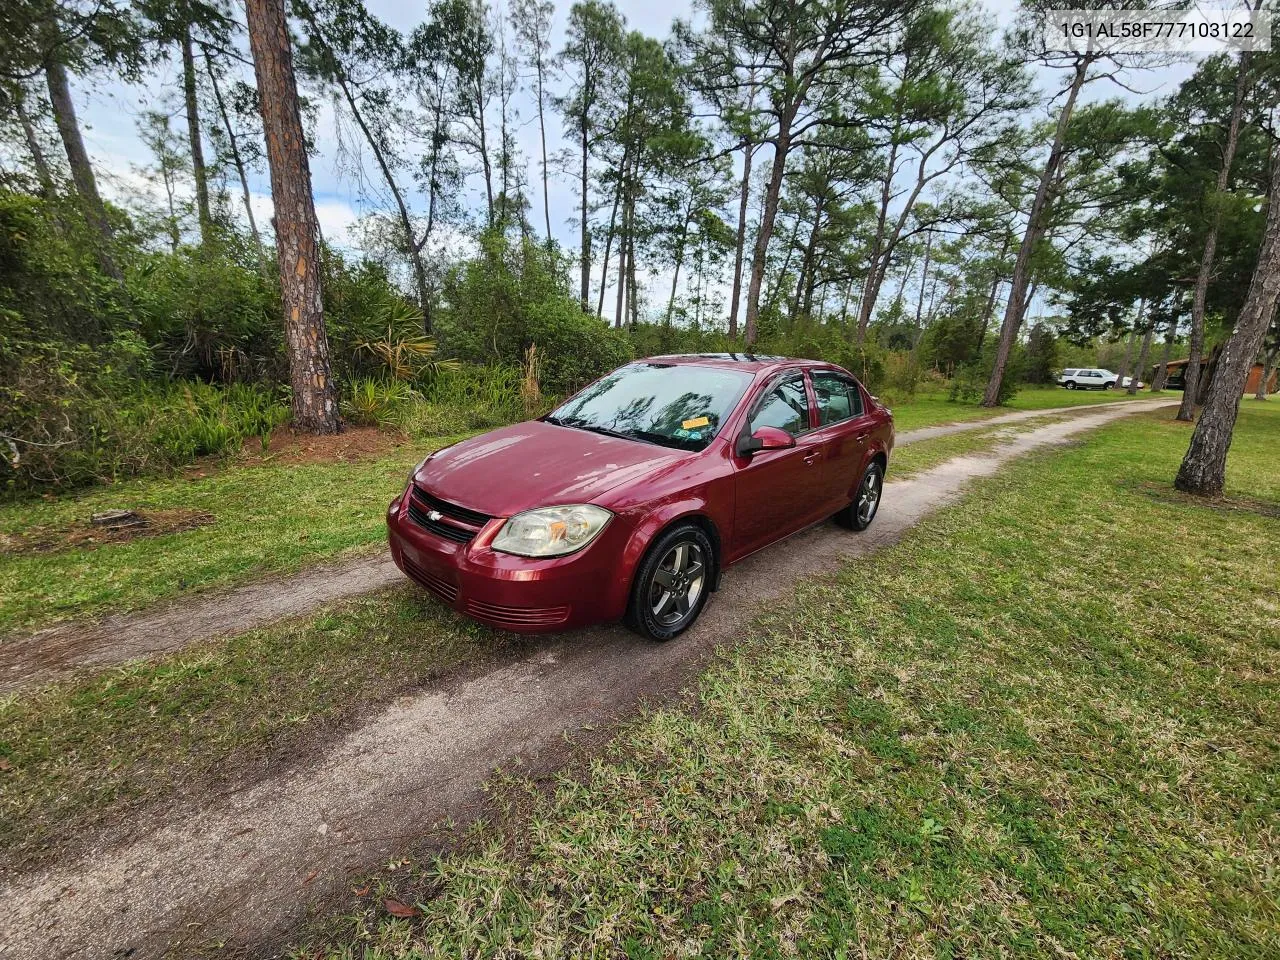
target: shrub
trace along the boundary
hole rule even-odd
[[[951,401],[975,402],[983,399],[994,365],[994,349],[980,359],[962,366],[957,370],[952,382],[949,395]],[[997,400],[999,405],[1004,405],[1016,395],[1019,375],[1019,357],[1016,352],[1011,354],[1005,370]]]
[[[127,273],[127,286],[139,333],[154,347],[157,367],[168,376],[220,382],[269,382],[286,378],[278,276],[230,238],[225,238],[212,250],[181,248],[175,253],[157,252],[145,253]]]
[[[348,385],[341,403],[341,411],[347,422],[355,425],[384,427],[401,424],[408,413],[410,406],[420,397],[409,384],[396,379],[358,378]]]
[[[254,385],[213,386],[199,382],[149,382],[150,351],[136,335],[121,334],[102,347],[30,345],[16,356],[11,344],[0,343],[0,481],[9,496],[41,487],[65,488],[172,469],[200,456],[232,453],[250,436],[265,436],[289,418],[289,408],[277,391]]]
[[[625,333],[615,330],[599,318],[585,314],[570,292],[559,256],[538,243],[513,241],[496,232],[481,237],[481,254],[452,269],[446,277],[443,293],[444,305],[435,315],[435,329],[444,354],[473,365],[515,366],[522,362],[528,348],[536,343],[541,362],[540,385],[550,393],[570,393],[632,357],[631,343]]]

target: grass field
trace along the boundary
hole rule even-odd
[[[136,608],[194,590],[225,586],[269,573],[285,571],[384,539],[386,504],[403,486],[408,469],[424,454],[447,440],[405,447],[394,455],[360,462],[279,466],[231,466],[197,478],[146,479],[89,489],[77,496],[10,504],[0,508],[0,534],[18,534],[36,527],[56,528],[111,508],[194,508],[214,514],[214,523],[193,530],[85,549],[38,553],[0,552],[0,632],[41,625],[70,616]]]
[[[902,432],[936,424],[984,419],[1013,411],[1051,409],[1120,401],[1130,399],[1124,391],[1069,391],[1057,386],[1023,386],[1005,407],[985,409],[974,402],[949,401],[947,388],[924,385],[910,401],[892,405],[897,429]],[[1137,397],[1151,396],[1146,391]]]
[[[62,619],[135,609],[196,591],[234,585],[266,574],[284,572],[361,547],[377,548],[384,541],[384,506],[401,487],[408,468],[426,453],[458,437],[407,442],[396,454],[358,462],[283,466],[260,465],[211,468],[204,476],[137,480],[89,489],[76,495],[0,505],[0,535],[20,535],[36,528],[57,529],[109,508],[194,509],[212,513],[215,522],[193,530],[87,549],[37,553],[0,551],[0,633],[33,629]],[[915,400],[894,409],[898,432],[938,423],[986,417],[1000,412],[947,401],[943,392],[922,392]],[[1032,409],[1113,399],[1112,393],[1026,389],[1015,398],[1016,409]]]
[[[721,656],[699,682],[692,705],[652,711],[622,731],[606,755],[547,794],[513,781],[500,792],[512,805],[506,825],[477,829],[467,850],[373,879],[371,893],[313,937],[297,956],[423,957],[427,956],[1270,957],[1280,955],[1280,850],[1276,835],[1280,757],[1280,479],[1280,405],[1244,404],[1231,457],[1226,501],[1205,504],[1177,496],[1170,487],[1189,430],[1164,411],[1117,421],[1068,448],[1020,460],[874,558],[800,589],[795,602],[759,624],[753,641]],[[381,907],[386,894],[415,905],[420,916],[394,920]]]

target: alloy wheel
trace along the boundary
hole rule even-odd
[[[662,559],[653,575],[649,591],[649,605],[655,620],[665,627],[672,627],[680,623],[695,608],[704,588],[706,565],[701,547],[692,542],[682,541],[672,546]]]
[[[856,506],[859,523],[863,526],[869,525],[875,515],[880,500],[882,488],[882,479],[878,470],[868,469],[860,489]]]

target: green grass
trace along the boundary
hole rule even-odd
[[[302,620],[286,622],[156,660],[140,662],[0,700],[0,847],[13,862],[54,856],[58,844],[99,823],[118,820],[132,810],[183,793],[217,792],[259,775],[265,760],[274,769],[327,746],[353,719],[461,662],[474,662],[517,641],[458,616],[412,587],[407,586],[334,607]]]
[[[138,608],[193,591],[227,586],[270,573],[288,571],[348,550],[384,541],[386,504],[403,487],[407,473],[417,459],[448,441],[439,438],[405,445],[393,455],[357,463],[228,467],[201,478],[142,479],[91,489],[80,495],[0,506],[0,533],[15,533],[35,526],[56,528],[110,508],[193,508],[213,513],[214,523],[194,530],[84,550],[0,555],[0,633],[42,626],[59,619]]]
[[[1069,391],[1057,386],[1034,387],[1024,385],[1006,406],[994,409],[981,407],[975,401],[953,401],[948,399],[948,389],[944,386],[935,387],[925,384],[920,388],[911,400],[890,404],[894,414],[896,428],[900,433],[938,424],[979,420],[1015,411],[1036,410],[1111,402],[1128,399],[1127,393],[1112,391]]]
[[[1061,420],[1063,416],[1045,415],[1009,424],[984,426],[976,425],[972,429],[952,434],[947,434],[896,448],[892,453],[888,475],[891,480],[908,478],[931,469],[953,458],[990,451],[1017,435]]]
[[[1013,410],[1037,410],[1049,408],[1078,406],[1119,401],[1143,399],[1152,396],[1148,390],[1142,390],[1131,399],[1125,390],[1081,390],[1071,391],[1055,385],[1039,387],[1023,386],[1008,403],[1007,408]],[[1171,394],[1172,398],[1177,399],[1177,394]]]
[[[1280,470],[1280,405],[1244,404],[1230,462],[1227,503],[1206,504],[1175,496],[1169,486],[1190,434],[1165,411],[1117,421],[1066,449],[1026,457],[925,522],[898,545],[800,590],[795,602],[758,624],[755,641],[722,654],[698,683],[693,706],[654,710],[622,730],[606,754],[542,795],[533,784],[507,783],[507,824],[477,827],[469,848],[374,879],[374,893],[316,935],[306,950],[334,957],[545,956],[1273,957],[1280,954],[1280,849],[1276,843],[1280,757]],[[423,915],[410,921],[389,918],[380,903],[387,893],[417,905]]]

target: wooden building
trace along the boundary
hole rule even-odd
[[[1168,377],[1165,385],[1167,389],[1183,389],[1184,370],[1190,359],[1185,358],[1167,363]],[[1264,372],[1264,365],[1256,362],[1252,367],[1247,378],[1244,391],[1245,395],[1252,395],[1256,393],[1258,385]],[[1267,394],[1275,393],[1280,376],[1280,369],[1273,369],[1267,388]],[[1150,380],[1154,381],[1161,365],[1157,364],[1152,367]],[[1205,356],[1201,366],[1202,373],[1209,367],[1210,358]]]

